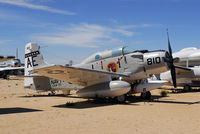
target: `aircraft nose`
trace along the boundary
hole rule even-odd
[[[170,56],[168,51],[165,51],[165,57],[167,58],[171,57]]]
[[[171,59],[169,52],[167,51],[166,50],[163,58],[164,62],[169,63],[173,62],[171,61],[172,57]]]

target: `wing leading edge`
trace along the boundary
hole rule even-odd
[[[35,73],[48,77],[54,78],[60,80],[67,81],[65,82],[70,82],[74,84],[77,84],[83,86],[88,86],[103,82],[108,81],[113,77],[130,77],[127,75],[110,72],[101,71],[97,70],[88,69],[76,67],[70,67],[59,65],[53,65],[51,66],[39,68],[33,70],[33,73]]]
[[[15,56],[0,56],[0,62],[2,62],[10,60],[15,58]]]

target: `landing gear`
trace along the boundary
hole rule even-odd
[[[142,92],[141,94],[141,98],[144,99],[151,99],[151,92],[149,91],[145,92]]]
[[[126,99],[126,95],[120,95],[122,96],[117,96],[116,98],[119,103],[124,103]]]
[[[183,90],[186,92],[192,91],[191,90],[191,86],[189,85],[185,85]]]
[[[6,74],[2,76],[4,80],[5,79],[8,79],[8,74],[7,76]]]

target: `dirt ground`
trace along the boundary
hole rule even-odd
[[[152,91],[153,99],[151,102],[142,100],[137,96],[128,98],[129,102],[126,104],[117,104],[110,102],[95,103],[86,99],[81,99],[74,95],[67,97],[61,95],[53,96],[47,96],[46,93],[38,94],[33,90],[23,88],[23,79],[15,79],[13,80],[0,80],[0,134],[74,134],[200,134],[200,92],[180,93],[172,93],[167,97],[160,97],[160,90],[156,90]],[[65,104],[70,101],[70,106]],[[33,96],[34,93],[37,96]]]

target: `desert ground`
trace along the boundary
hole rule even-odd
[[[74,134],[200,134],[200,92],[178,93],[172,93],[168,94],[168,97],[160,97],[160,91],[159,89],[152,91],[152,101],[146,101],[139,99],[139,95],[128,98],[128,104],[117,104],[109,101],[107,102],[95,102],[90,100],[79,98],[73,93],[68,97],[61,95],[51,96],[47,96],[47,93],[41,93],[39,94],[32,90],[23,88],[23,79],[13,79],[11,80],[0,80],[0,134]]]

